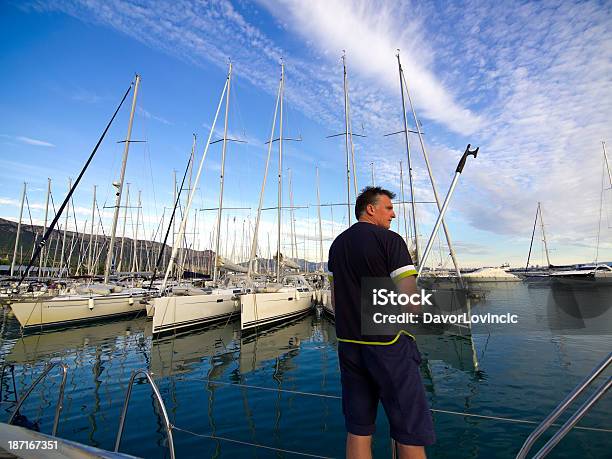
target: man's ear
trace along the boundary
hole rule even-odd
[[[374,214],[374,205],[372,204],[367,204],[366,209],[366,213],[371,216],[372,215]]]

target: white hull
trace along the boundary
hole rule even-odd
[[[141,311],[145,307],[140,301],[143,297],[142,293],[132,293],[125,292],[98,296],[84,296],[80,295],[70,296],[59,296],[51,298],[43,298],[31,301],[11,303],[11,308],[23,328],[51,326],[61,325],[72,322],[97,320],[114,316],[124,315]]]
[[[477,283],[500,282],[519,282],[522,280],[517,276],[508,272],[501,268],[482,268],[473,272],[465,274],[461,277],[469,283]]]
[[[240,296],[241,310],[241,330],[243,330],[272,323],[293,317],[305,312],[311,308],[313,293],[312,291],[300,291],[296,288],[283,288],[282,291],[271,293],[251,293]]]
[[[463,277],[469,283],[480,283],[503,282],[521,282],[521,279],[517,277],[516,278],[502,277]]]
[[[153,332],[156,333],[175,329],[195,326],[210,323],[214,321],[226,318],[240,311],[240,302],[236,297],[235,293],[228,291],[204,295],[182,296],[168,296],[155,298],[150,301],[153,307]]]

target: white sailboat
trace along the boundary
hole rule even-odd
[[[306,313],[310,309],[312,304],[313,290],[303,276],[297,275],[281,276],[282,257],[280,244],[281,236],[282,192],[282,159],[283,137],[283,103],[284,81],[284,64],[281,62],[281,74],[268,150],[267,158],[262,185],[247,276],[251,278],[256,255],[258,235],[264,193],[273,142],[277,116],[279,110],[279,136],[277,140],[279,144],[278,188],[276,283],[257,289],[253,292],[240,296],[241,310],[241,330],[251,329],[255,327],[267,325]]]
[[[217,235],[219,234],[219,227],[221,220],[221,215],[223,191],[223,173],[227,140],[228,113],[229,107],[229,95],[231,83],[232,65],[230,62],[227,77],[198,170],[194,182],[191,188],[178,233],[174,241],[172,254],[160,290],[161,296],[152,299],[147,312],[153,316],[153,332],[158,333],[176,329],[201,325],[228,318],[239,311],[238,295],[242,293],[242,289],[204,289],[192,287],[177,286],[167,289],[168,279],[176,260],[181,243],[184,235],[191,206],[200,178],[203,166],[211,141],[222,103],[225,97],[226,103],[222,161],[220,203],[217,226]],[[216,254],[219,250],[219,240],[217,236],[216,251]],[[218,267],[215,261],[215,279],[216,281]]]
[[[68,323],[94,320],[116,316],[135,313],[145,308],[141,301],[146,291],[139,288],[124,288],[120,286],[109,284],[109,276],[112,262],[115,234],[129,150],[131,134],[140,80],[140,76],[136,74],[130,115],[119,181],[115,185],[117,189],[115,210],[105,272],[105,283],[101,285],[83,285],[72,288],[65,293],[51,297],[41,297],[12,303],[11,308],[23,328],[56,326]]]
[[[272,284],[262,288],[253,293],[248,293],[240,296],[241,310],[241,329],[245,330],[253,327],[262,326],[301,315],[306,313],[311,309],[313,292],[311,287],[302,275],[288,275],[283,277],[280,284]]]

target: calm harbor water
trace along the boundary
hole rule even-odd
[[[337,347],[333,322],[314,313],[256,335],[241,337],[237,321],[179,335],[153,339],[150,322],[143,318],[114,321],[21,336],[17,321],[4,310],[0,352],[0,362],[13,364],[17,390],[21,393],[49,361],[63,361],[69,367],[64,406],[57,435],[112,451],[131,370],[145,368],[153,372],[175,429],[174,436],[177,457],[301,457],[295,454],[343,458],[345,433],[341,408]],[[473,339],[480,370],[475,369],[469,340],[444,335],[418,337],[423,360],[421,368],[435,420],[438,443],[427,450],[430,458],[513,458],[528,434],[535,428],[534,424],[453,414],[462,413],[539,422],[611,350],[612,336],[603,334],[586,335],[533,332],[492,333],[484,326],[475,328]],[[133,389],[121,451],[143,457],[168,457],[164,432],[149,385],[141,378]],[[533,316],[541,315],[553,296],[550,287],[521,284],[487,287],[485,298],[475,305],[479,312],[511,312]],[[612,432],[575,428],[557,447],[550,457],[612,457]],[[61,378],[56,372],[36,389],[21,412],[43,432],[50,432]],[[612,402],[608,395],[579,424],[583,427],[611,429]],[[388,428],[381,406],[374,446],[376,458],[391,457]],[[0,421],[7,421],[14,397],[10,378],[4,377]]]

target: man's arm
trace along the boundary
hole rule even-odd
[[[417,285],[417,275],[412,275],[406,277],[394,280],[398,293],[403,294],[412,295],[418,292]],[[405,312],[408,312],[418,314],[422,313],[422,308],[420,304],[415,305],[411,303],[409,303],[404,306]]]

